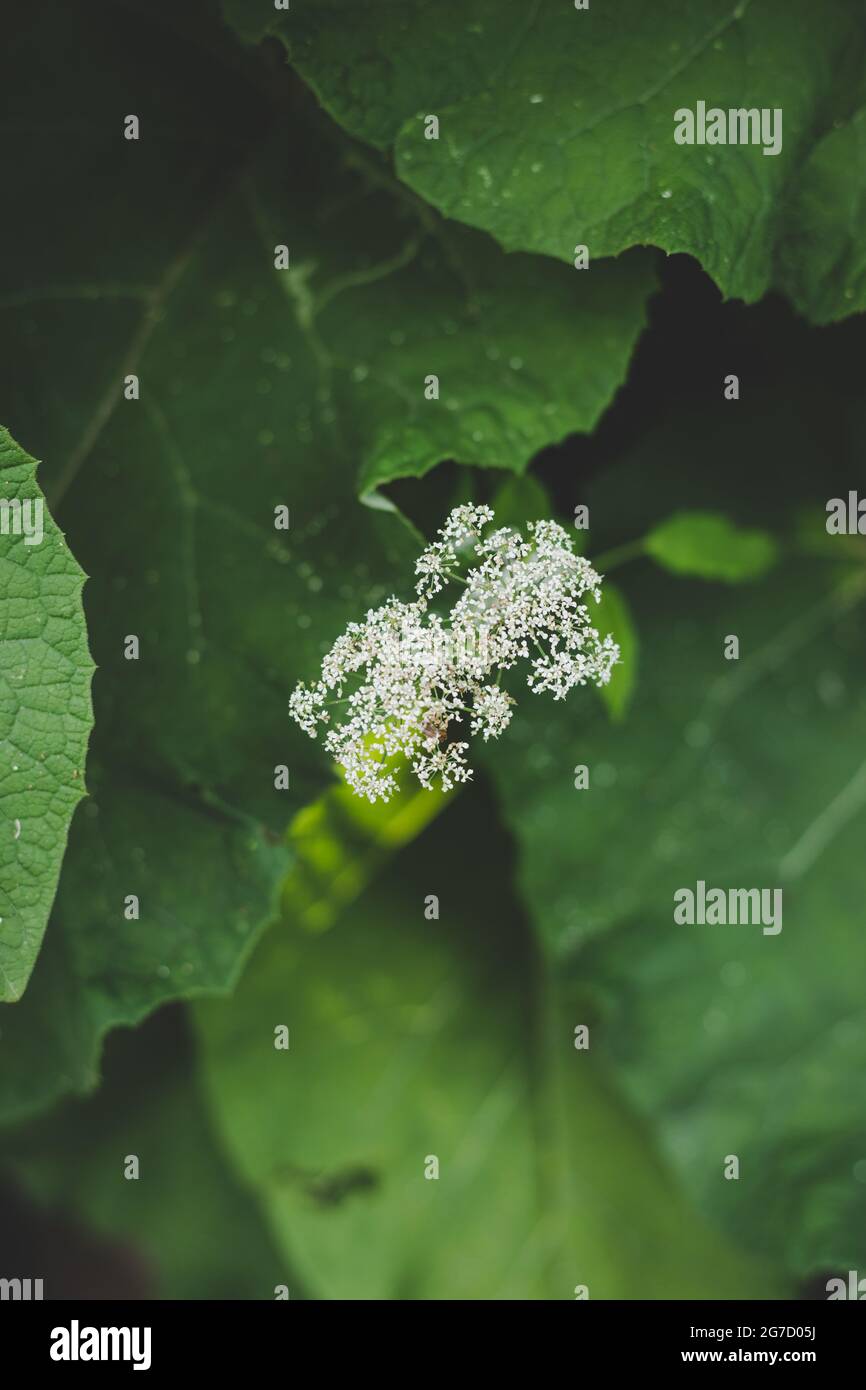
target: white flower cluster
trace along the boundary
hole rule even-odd
[[[601,579],[586,559],[575,554],[570,536],[554,521],[528,522],[528,540],[511,528],[486,531],[495,514],[487,505],[459,505],[416,562],[416,600],[406,604],[393,597],[339,637],[323,661],[321,679],[314,685],[299,684],[288,702],[291,715],[312,738],[326,725],[325,746],[343,768],[348,786],[371,801],[388,798],[398,788],[390,759],[402,752],[425,789],[438,777],[444,790],[473,776],[466,762],[467,741],[454,736],[467,721],[470,733],[496,739],[509,724],[515,699],[501,686],[502,674],[524,659],[531,663],[526,682],[533,692],[549,691],[560,700],[576,685],[607,683],[620,650],[609,634],[602,639],[591,623],[584,594],[599,602]],[[432,610],[431,602],[452,581],[463,586],[459,597],[445,616]]]

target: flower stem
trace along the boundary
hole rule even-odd
[[[605,573],[645,554],[645,538],[640,538],[612,549],[591,560],[593,567],[601,573]]]

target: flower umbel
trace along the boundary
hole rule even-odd
[[[502,685],[502,675],[524,660],[531,663],[525,680],[532,693],[549,692],[559,701],[578,685],[607,683],[620,654],[617,644],[592,626],[585,596],[599,602],[601,579],[586,559],[576,554],[568,533],[554,521],[529,522],[527,539],[512,528],[489,529],[495,515],[488,506],[468,504],[455,508],[416,562],[416,600],[407,604],[393,597],[359,623],[351,623],[324,658],[320,679],[315,685],[298,684],[289,701],[290,714],[312,738],[324,729],[324,745],[342,767],[349,787],[370,800],[388,799],[398,787],[390,759],[402,752],[423,787],[430,789],[437,777],[444,791],[471,778],[466,733],[497,739],[508,726],[516,702]],[[447,613],[432,611],[432,601],[452,583],[461,585],[459,597]]]

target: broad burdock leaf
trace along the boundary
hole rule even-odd
[[[0,427],[0,1000],[7,1002],[20,999],[39,951],[54,896],[72,814],[84,793],[84,762],[92,721],[90,690],[93,663],[89,654],[82,601],[83,574],[50,513],[36,479],[36,463]]]
[[[52,929],[26,1001],[1,1026],[0,1113],[11,1117],[94,1083],[101,1036],[110,1026],[137,1021],[164,999],[230,989],[274,904],[292,851],[282,840],[286,825],[333,777],[331,765],[287,718],[288,694],[348,620],[411,584],[418,537],[374,489],[392,477],[422,473],[444,457],[520,472],[540,445],[594,424],[623,378],[653,280],[645,255],[625,258],[591,279],[535,258],[506,256],[489,238],[442,222],[390,175],[379,157],[351,144],[321,117],[289,71],[274,72],[214,23],[209,6],[163,4],[137,15],[134,44],[109,4],[90,6],[86,23],[62,4],[15,16],[13,37],[21,106],[36,88],[44,105],[41,121],[12,133],[4,196],[24,213],[4,221],[0,289],[5,343],[0,414],[54,462],[45,489],[90,580],[85,600],[96,662],[96,727],[88,770],[90,801],[73,826]]]
[[[248,39],[279,34],[295,64],[329,111],[355,135],[394,152],[399,175],[442,212],[490,232],[509,250],[539,251],[572,264],[577,245],[587,246],[592,260],[644,243],[694,255],[726,295],[753,301],[775,286],[818,323],[866,308],[866,166],[863,131],[866,70],[862,8],[845,0],[697,0],[685,6],[675,0],[625,0],[578,9],[568,0],[544,0],[531,7],[491,0],[354,4],[349,0],[297,0],[283,13],[251,0],[225,0],[225,14]],[[695,116],[694,144],[675,143],[676,114],[686,109]],[[748,136],[756,143],[738,143],[739,117],[731,129],[728,112],[750,111]],[[701,112],[723,111],[705,144]],[[761,113],[767,112],[767,133],[760,131]],[[710,143],[724,127],[725,143]]]
[[[557,991],[518,912],[507,872],[512,847],[496,827],[493,810],[479,788],[456,804],[326,931],[306,931],[295,921],[276,925],[261,942],[233,999],[196,1004],[205,1082],[216,1124],[240,1179],[256,1193],[279,1245],[313,1297],[332,1299],[574,1299],[580,1284],[592,1298],[775,1297],[786,1291],[778,1275],[740,1254],[701,1221],[656,1156],[647,1134],[610,1087],[592,1052],[575,1047],[575,1027],[584,1020]]]
[[[108,1042],[100,1091],[86,1099],[67,1099],[51,1113],[0,1137],[0,1171],[49,1212],[60,1212],[90,1233],[120,1244],[137,1265],[148,1297],[175,1299],[273,1299],[276,1283],[294,1283],[266,1231],[252,1197],[240,1188],[216,1144],[185,1028],[174,1009],[161,1011],[136,1031],[119,1030]],[[44,1251],[45,1297],[56,1296],[55,1263],[64,1268],[65,1252]],[[127,1157],[138,1159],[138,1180],[126,1179]]]
[[[857,1267],[866,1246],[866,1196],[859,1168],[865,1142],[862,1097],[854,1081],[866,1065],[866,1017],[861,986],[866,960],[860,927],[863,883],[860,849],[866,794],[862,755],[866,732],[862,647],[864,575],[856,592],[817,594],[788,568],[753,592],[739,590],[736,603],[694,601],[691,612],[670,623],[671,609],[684,607],[666,587],[646,592],[669,618],[667,634],[639,604],[644,647],[640,694],[618,743],[594,737],[592,758],[614,769],[614,783],[584,796],[587,817],[604,801],[603,825],[617,824],[615,853],[581,819],[540,864],[541,822],[522,840],[530,882],[574,860],[575,846],[596,865],[579,898],[569,893],[567,936],[589,942],[573,959],[574,976],[599,1010],[599,1035],[636,1105],[649,1115],[690,1193],[745,1246],[770,1254],[801,1278],[826,1269]],[[679,924],[673,920],[674,893],[702,882],[712,887],[781,890],[782,926]],[[740,635],[741,661],[720,672],[722,640],[729,631]],[[723,1182],[720,1164],[727,1153],[740,1157],[740,1181]],[[671,698],[671,663],[689,667],[679,697]],[[628,889],[616,891],[624,857],[629,864]],[[530,817],[512,805],[512,823],[530,825]]]
[[[866,580],[863,558],[840,539],[836,562],[797,555],[754,585],[690,585],[647,564],[620,574],[642,638],[638,687],[626,722],[612,727],[588,710],[532,713],[487,763],[519,850],[519,882],[535,927],[582,1007],[596,1020],[593,1038],[635,1105],[654,1126],[667,1156],[704,1212],[746,1247],[775,1258],[797,1277],[861,1264],[866,1237],[862,1097],[854,1080],[866,1066],[862,837],[866,809],[863,620]],[[685,442],[695,437],[695,422],[685,418],[676,430],[644,445],[629,465],[606,473],[591,496],[597,526],[619,533],[623,509],[668,511],[674,498],[703,507],[727,495],[758,523],[781,518],[776,473],[761,474],[735,451],[741,420],[715,430],[695,474]],[[790,409],[788,420],[767,400],[785,470],[785,508],[809,504],[818,518],[848,469],[823,455],[814,469],[806,411]],[[765,933],[764,924],[684,925],[674,920],[675,892],[705,888],[782,890],[781,931]],[[739,1181],[723,1179],[725,1155],[740,1160]],[[588,788],[574,789],[573,765],[588,765]],[[739,638],[739,659],[724,659],[729,636]]]
[[[866,183],[866,105],[862,105],[848,120],[838,119],[810,153],[792,195],[788,221],[789,229],[780,246],[778,283],[815,322],[823,324],[866,307]]]

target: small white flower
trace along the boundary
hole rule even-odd
[[[506,728],[512,717],[512,706],[517,702],[506,692],[496,685],[485,687],[479,691],[474,700],[470,729],[473,734],[482,732],[485,740],[498,737]]]
[[[535,694],[545,691],[562,700],[576,685],[607,683],[620,652],[610,635],[602,639],[590,620],[584,596],[599,602],[601,579],[584,557],[575,554],[570,536],[553,520],[528,523],[528,539],[509,527],[482,534],[495,515],[489,507],[469,504],[453,509],[437,536],[416,561],[416,600],[407,604],[394,597],[367,613],[363,623],[351,623],[323,660],[320,680],[312,687],[300,682],[289,700],[289,713],[312,738],[327,724],[324,745],[344,770],[348,786],[371,801],[388,800],[398,786],[390,762],[399,753],[408,759],[421,785],[430,789],[437,777],[444,792],[473,776],[465,757],[469,744],[458,736],[468,719],[469,733],[497,739],[510,722],[515,701],[499,682],[519,660],[532,662],[526,683]],[[429,602],[452,582],[462,583],[461,594],[446,617],[429,611]]]

